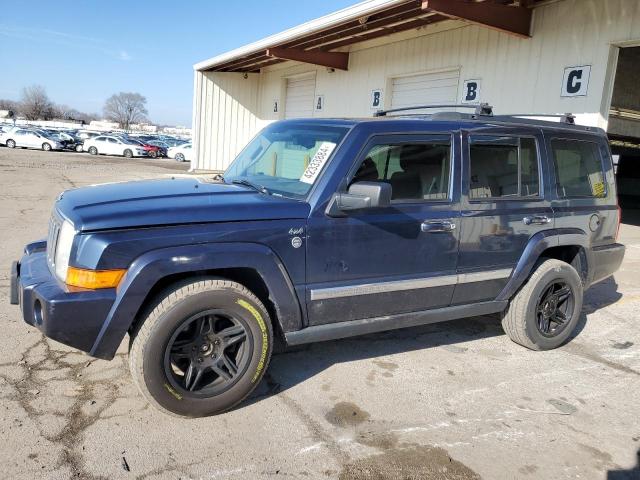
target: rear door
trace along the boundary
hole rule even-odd
[[[558,133],[550,134],[546,132],[547,148],[551,157],[554,199],[552,203],[555,214],[557,228],[578,228],[588,234],[592,247],[614,242],[617,229],[617,208],[615,182],[611,164],[610,153],[605,137],[573,132],[569,135]]]
[[[523,127],[485,130],[480,133],[463,132],[463,185],[458,280],[452,304],[461,304],[493,300],[505,285],[531,237],[542,230],[553,228],[553,210],[546,194],[543,179],[548,169],[544,149],[544,139],[539,129]]]

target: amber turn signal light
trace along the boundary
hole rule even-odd
[[[70,267],[69,266],[65,283],[69,286],[90,289],[98,289],[113,288],[117,287],[122,278],[127,271],[123,269],[113,270],[89,270]]]

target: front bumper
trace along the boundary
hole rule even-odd
[[[37,328],[47,337],[85,352],[90,352],[116,297],[116,289],[92,290],[71,290],[50,273],[46,259],[46,254],[43,250],[30,251],[28,246],[20,262],[13,262],[11,274],[11,288],[10,297],[11,303],[20,305],[25,322]]]

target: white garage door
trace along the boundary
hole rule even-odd
[[[285,114],[285,118],[293,118],[312,117],[314,109],[315,86],[316,78],[315,73],[307,75],[288,78],[286,81],[286,91]]]
[[[456,104],[459,80],[459,70],[454,70],[409,76],[397,77],[392,80],[392,89],[391,108],[399,108],[419,105],[434,104]]]

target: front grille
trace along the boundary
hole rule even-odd
[[[47,262],[52,272],[55,272],[55,257],[58,240],[59,235],[62,222],[56,215],[57,214],[53,213],[50,220],[49,224],[49,228],[47,242]]]

